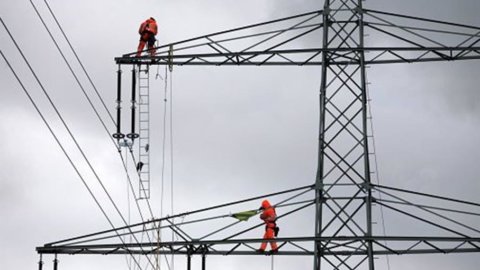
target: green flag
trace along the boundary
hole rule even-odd
[[[257,211],[253,210],[249,210],[251,211],[246,211],[233,214],[231,216],[241,221],[246,221],[251,217],[257,214]]]

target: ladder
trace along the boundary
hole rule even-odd
[[[139,97],[138,101],[139,127],[139,141],[138,145],[139,149],[139,158],[138,163],[143,165],[139,171],[139,195],[138,199],[150,199],[150,152],[149,148],[150,138],[150,118],[149,85],[149,66],[145,65],[144,69],[139,65],[138,80],[138,89]]]

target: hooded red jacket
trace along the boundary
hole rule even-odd
[[[263,200],[262,203],[263,212],[260,216],[261,219],[264,220],[265,224],[266,224],[267,228],[275,228],[276,224],[275,225],[276,215],[275,208],[271,206],[270,202],[267,200]]]
[[[151,18],[148,19],[142,23],[139,29],[139,34],[142,35],[146,32],[148,32],[154,35],[156,35],[158,31],[158,27],[156,22],[155,19]]]

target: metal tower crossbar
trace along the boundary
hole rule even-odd
[[[37,247],[37,252],[41,254],[140,254],[147,255],[170,254],[203,255],[266,255],[256,252],[255,245],[261,243],[264,239],[256,238],[238,238],[247,233],[260,227],[263,223],[259,223],[222,238],[214,238],[211,232],[209,237],[193,235],[187,228],[192,225],[203,227],[213,221],[217,222],[225,219],[232,218],[234,214],[207,216],[212,212],[222,209],[227,210],[239,205],[243,205],[255,202],[264,197],[275,198],[281,202],[276,205],[279,212],[279,225],[287,217],[301,211],[310,209],[314,202],[313,195],[315,186],[311,185],[250,198],[194,211],[94,233],[46,244],[41,247]],[[371,242],[374,255],[440,254],[480,252],[480,237],[469,237],[465,235],[465,231],[475,231],[476,229],[455,220],[449,219],[444,213],[459,213],[465,216],[475,216],[480,217],[480,204],[435,195],[416,192],[386,186],[372,185],[372,189],[377,192],[395,198],[394,200],[384,199],[373,197],[371,201],[380,202],[395,213],[400,213],[405,218],[420,221],[432,228],[440,228],[452,236],[390,236],[372,235],[371,237],[359,235],[343,236],[307,236],[281,237],[276,239],[282,249],[274,255],[297,256],[311,256],[315,254],[313,243],[321,243],[324,247],[323,256],[335,258],[348,255],[368,256],[368,249],[361,243]],[[181,241],[142,242],[120,243],[117,238],[134,234],[156,233],[158,231],[172,231],[180,237]],[[413,195],[434,200],[451,202],[455,204],[450,208],[439,208],[434,206],[411,203],[404,199],[405,195]],[[438,220],[434,223],[421,217],[410,214],[411,210],[405,210],[412,207],[425,211],[434,212],[437,216],[441,216],[442,222]],[[333,204],[352,200],[352,198],[340,197],[325,198],[325,204]],[[230,222],[216,231],[217,233],[232,226]],[[470,211],[460,210],[466,205],[475,207]],[[237,227],[248,223],[236,221],[232,223]],[[183,222],[172,223],[180,217],[184,218]],[[459,225],[463,226],[463,230],[451,229]],[[200,218],[187,219],[196,215],[201,215]],[[343,226],[347,225],[349,221],[344,221]]]
[[[332,64],[344,65],[357,63],[354,55],[361,52],[366,53],[364,64],[381,64],[480,59],[480,27],[466,25],[367,9],[358,9],[353,11],[363,16],[362,23],[366,31],[370,31],[369,40],[390,40],[393,46],[374,46],[375,41],[370,45],[338,47],[319,47],[320,40],[315,40],[325,28],[322,17],[326,12],[320,10],[280,19],[215,33],[157,47],[157,53],[155,57],[135,57],[135,53],[130,53],[114,59],[119,64],[147,63],[157,65],[292,65],[300,66],[307,65],[323,65],[322,54],[336,54],[330,60]],[[351,35],[343,29],[349,25],[358,25],[359,21],[358,16],[353,18],[329,20],[327,28],[336,29],[335,35]],[[301,48],[291,45],[298,42],[309,43]],[[338,16],[342,11],[330,8],[329,10]]]

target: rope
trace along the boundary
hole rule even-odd
[[[157,65],[157,70],[155,79],[161,78],[159,79],[164,80],[163,77],[162,78],[159,72],[160,68],[160,65]]]
[[[163,122],[162,146],[162,158],[161,179],[161,203],[160,216],[163,217],[163,212],[164,192],[165,170],[165,164],[166,142],[166,134],[167,120],[166,122],[167,114],[167,105],[168,99],[167,101],[168,78],[167,67],[165,67],[165,76],[164,93],[164,97],[163,101],[164,101]]]
[[[173,117],[172,100],[173,96],[172,77],[172,68],[165,66],[164,81],[164,100],[163,123],[162,146],[162,158],[161,181],[161,191],[160,216],[163,217],[164,213],[165,182],[166,168],[167,137],[167,130],[169,130],[170,142],[170,197],[170,211],[172,216],[174,212],[174,204],[173,175]],[[174,254],[171,254],[172,270],[174,266]],[[174,239],[175,233],[172,229],[172,242]],[[161,224],[160,220],[158,230],[160,232]],[[169,121],[167,121],[167,115],[169,115]],[[173,225],[175,224],[173,218],[172,220]],[[170,87],[170,93],[168,94],[168,90]],[[160,239],[160,234],[158,235],[160,243]],[[166,109],[170,107],[169,111]],[[168,260],[166,260],[166,261],[168,265]],[[167,98],[168,95],[170,98]]]
[[[127,195],[127,200],[128,210],[127,215],[129,225],[131,222],[131,209],[130,204],[131,206],[130,199],[129,184],[127,180],[127,191],[126,189]],[[131,264],[131,259],[129,256],[125,255],[126,260],[127,264],[129,270],[131,270],[132,265]],[[129,241],[127,242],[131,243],[132,241],[132,236],[131,234],[127,234],[129,235]],[[127,157],[127,149],[125,149],[125,160]],[[128,175],[128,171],[127,169],[127,173]]]
[[[368,109],[368,113],[370,116],[370,125],[372,142],[372,146],[374,162],[375,179],[378,184],[380,185],[379,169],[377,157],[376,152],[376,146],[374,134],[374,129],[372,112],[371,107],[371,101],[369,88],[367,83],[365,83],[366,87],[367,105]],[[386,236],[386,228],[384,214],[383,207],[384,206],[380,205],[380,214],[382,226],[382,230],[383,236]],[[391,269],[389,256],[388,254],[386,255],[387,269],[389,270]],[[382,198],[382,194],[380,191],[379,196],[380,201]],[[365,75],[365,80],[368,81],[366,72]],[[384,241],[386,247],[387,245],[388,247],[387,241]]]
[[[171,187],[170,191],[171,207],[171,214],[173,215],[174,208],[173,207],[173,139],[172,122],[173,118],[172,116],[172,112],[171,99],[170,102],[170,111],[167,110],[169,103],[168,95],[169,83],[169,76],[168,71],[173,72],[169,67],[167,71],[167,66],[165,66],[164,83],[164,100],[163,123],[162,146],[162,157],[161,180],[160,217],[164,217],[164,208],[165,188],[166,166],[167,138],[167,129],[170,129],[170,172],[171,176],[170,180]],[[162,221],[160,220],[156,229],[157,231],[157,250],[160,251],[161,233],[160,233],[162,226]],[[173,253],[171,259],[172,264],[172,268],[168,265],[168,261],[165,254],[165,260],[169,268],[172,269],[174,264],[174,258]],[[158,252],[156,255],[157,268],[155,269],[160,269],[160,262],[161,262],[158,258]],[[170,99],[172,96],[172,79],[170,75]],[[172,229],[172,240],[173,240],[175,233]],[[163,78],[159,74],[157,69],[157,77]],[[167,120],[167,115],[170,114],[169,123]],[[174,222],[172,221],[172,222],[174,226]]]
[[[171,186],[170,194],[171,202],[171,215],[175,214],[174,213],[174,170],[173,147],[173,82],[172,69],[170,69],[170,158]],[[171,260],[172,270],[174,270],[174,256],[172,253],[171,258]],[[173,230],[172,231],[172,241],[174,241],[174,238],[175,234]],[[172,218],[172,223],[175,224],[175,218]]]
[[[162,146],[162,156],[161,179],[161,183],[160,206],[160,217],[163,217],[164,201],[164,195],[165,173],[165,163],[166,141],[166,128],[167,122],[166,124],[167,110],[167,99],[168,79],[167,69],[165,66],[164,94],[164,98],[163,123]],[[157,239],[158,243],[157,250],[160,250],[161,235],[160,234],[161,220],[157,230]],[[158,263],[158,252],[157,255],[157,269],[160,269]]]

